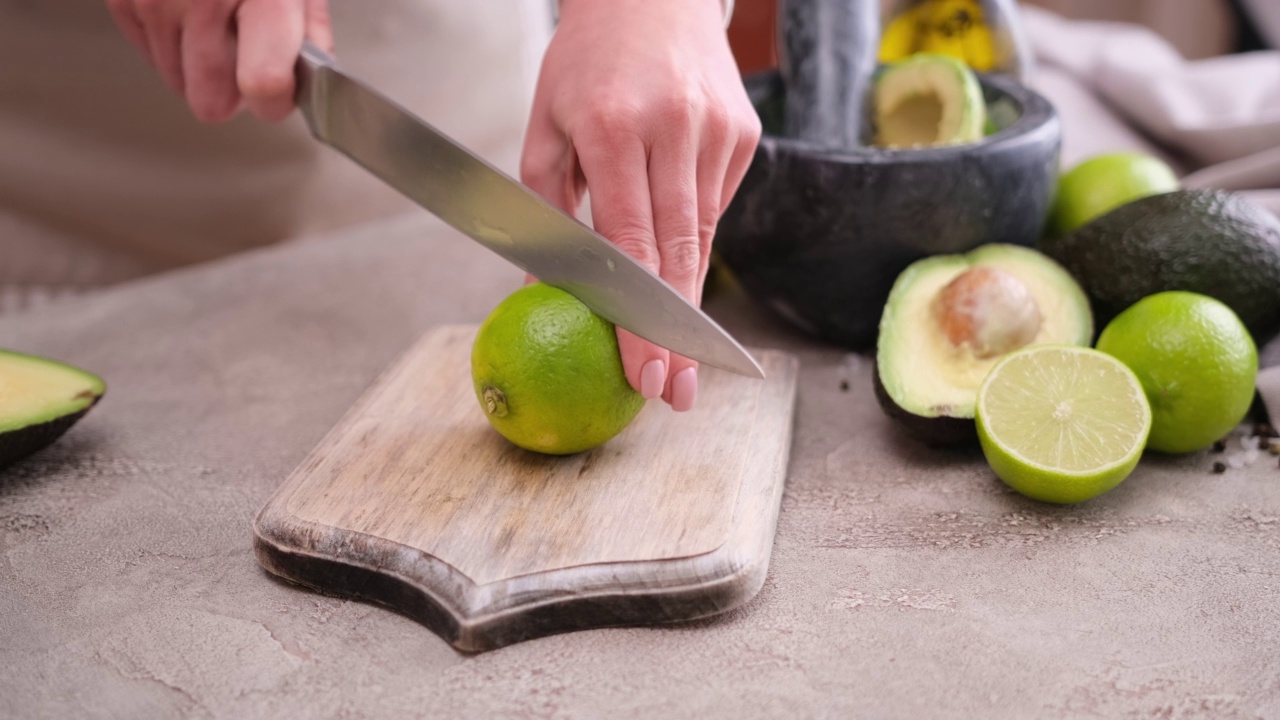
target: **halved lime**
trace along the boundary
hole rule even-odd
[[[1085,501],[1113,489],[1130,474],[1139,461],[1152,425],[1152,413],[1140,382],[1131,370],[1111,356],[1087,348],[1043,345],[1012,353],[992,368],[980,388],[976,408],[977,429],[984,454],[997,476],[1018,492],[1041,501],[1064,504]]]

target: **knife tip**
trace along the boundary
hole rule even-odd
[[[740,356],[736,358],[733,367],[724,368],[750,378],[762,380],[766,379],[766,374],[756,359],[748,352],[743,350]]]

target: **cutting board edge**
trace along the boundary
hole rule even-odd
[[[732,547],[729,541],[712,551],[693,557],[619,563],[604,563],[563,568],[477,585],[440,559],[410,548],[402,548],[436,571],[462,579],[464,590],[456,596],[441,592],[441,587],[422,581],[399,563],[379,567],[281,543],[254,523],[254,553],[260,565],[274,576],[321,592],[372,601],[424,624],[460,651],[477,652],[494,649],[541,636],[594,628],[685,622],[716,615],[748,603],[759,592],[765,580],[771,556],[772,534],[760,549]],[[606,580],[613,585],[604,592],[557,591],[561,587],[601,584]],[[483,601],[484,596],[512,601],[502,605]],[[529,585],[542,585],[541,592],[519,589]],[[777,525],[775,511],[768,525]],[[618,577],[621,569],[630,577]],[[655,584],[659,575],[667,579]]]

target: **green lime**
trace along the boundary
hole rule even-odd
[[[1154,419],[1148,446],[1152,449],[1173,454],[1202,450],[1230,432],[1245,417],[1254,397],[1258,362],[1255,344],[1238,316],[1221,301],[1196,293],[1173,291],[1148,296],[1128,308],[1107,325],[1098,339],[1097,349],[1121,360],[1139,377],[1151,405]]]
[[[1113,489],[1131,473],[1141,456],[1152,421],[1151,411],[1137,377],[1120,362],[1098,351],[1080,347],[1039,345],[1007,355],[987,375],[979,391],[976,409],[977,430],[984,455],[997,476],[1019,493],[1041,501],[1064,504],[1085,501]]]
[[[1139,198],[1175,191],[1179,188],[1179,181],[1170,167],[1159,159],[1139,153],[1114,153],[1094,157],[1079,164],[1060,178],[1049,219],[1050,234],[1061,235],[1068,234],[1107,212]]]
[[[471,369],[477,399],[493,427],[513,444],[531,451],[560,455],[584,451],[605,443],[626,428],[646,402],[627,382],[621,362],[614,325],[597,315],[567,292],[541,283],[531,283],[512,293],[492,311],[480,328],[472,348]]]

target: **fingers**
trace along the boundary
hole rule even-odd
[[[138,17],[131,0],[107,0],[108,8],[115,22],[122,33],[131,44],[141,53],[148,63],[154,64],[152,60],[146,33]]]
[[[267,121],[279,121],[288,115],[294,107],[294,67],[304,36],[329,51],[333,43],[327,0],[107,0],[108,7],[121,32],[155,66],[168,86],[187,100],[195,117],[206,122],[221,122],[233,117],[244,103],[254,114]]]
[[[673,127],[652,147],[648,179],[652,194],[652,210],[661,277],[692,302],[697,300],[697,281],[703,258],[699,228],[698,195],[698,141],[689,120],[681,120],[678,127]]]
[[[591,211],[596,230],[656,274],[660,267],[660,257],[655,246],[653,216],[644,144],[634,130],[634,118],[626,108],[600,109],[574,138],[574,148],[585,180],[590,190]],[[665,388],[671,353],[620,328],[618,336],[623,365],[629,383],[644,397],[651,399],[661,396]]]
[[[276,122],[288,116],[294,107],[295,78],[294,69],[306,29],[306,6],[293,0],[244,0],[237,11],[238,45],[236,72],[237,85],[248,109],[255,115],[268,122]]]
[[[740,185],[754,158],[762,133],[761,120],[744,96],[743,101],[744,106],[734,123],[736,132],[732,145],[732,152],[723,182],[723,190],[720,206],[722,212],[728,206]]]
[[[689,115],[681,112],[666,119],[665,129],[651,150],[649,175],[657,250],[660,258],[660,275],[675,289],[695,304],[700,296],[699,280],[702,275],[709,244],[704,248],[700,228],[698,180],[698,141],[694,125],[697,120],[689,109]],[[676,411],[684,411],[692,408],[697,392],[697,363],[678,354],[671,354],[663,397]]]
[[[182,41],[182,22],[187,3],[177,0],[134,0],[133,9],[145,35],[150,59],[172,91],[180,95],[185,95],[185,87],[183,78],[181,45]]]
[[[619,349],[628,381],[645,399],[655,399],[661,397],[665,391],[668,370],[671,354],[666,350],[622,328],[617,328]]]
[[[698,230],[701,254],[700,270],[696,283],[696,295],[693,299],[695,303],[700,304],[709,263],[710,252],[719,218],[734,189],[729,188],[729,172],[737,147],[737,132],[727,113],[719,112],[709,115],[703,126],[697,169]]]
[[[192,6],[183,30],[182,63],[186,99],[194,115],[204,122],[223,122],[234,116],[240,107],[241,97],[236,81],[236,39],[232,19],[233,1],[199,2]]]

